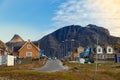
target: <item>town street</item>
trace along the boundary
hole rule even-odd
[[[67,70],[69,68],[67,66],[63,66],[62,62],[59,60],[58,59],[54,60],[50,59],[52,60],[48,60],[44,66],[40,68],[35,68],[35,70],[42,72],[54,72],[58,71]]]

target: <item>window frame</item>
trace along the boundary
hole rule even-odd
[[[32,57],[32,52],[26,52],[26,56],[28,57]]]
[[[29,44],[27,44],[27,49],[31,49],[33,47]]]

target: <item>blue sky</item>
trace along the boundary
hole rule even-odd
[[[29,39],[33,40],[37,40],[49,33],[50,33],[59,28],[69,25],[75,24],[84,26],[88,24],[95,24],[100,26],[104,26],[104,27],[109,29],[112,35],[119,36],[120,38],[120,34],[119,32],[120,28],[119,24],[120,26],[120,1],[118,0],[0,0],[0,39],[5,42],[9,41],[13,36],[14,34],[18,34],[25,40]]]
[[[57,7],[61,2],[61,0],[0,0],[0,29],[1,27],[0,31],[0,35],[1,33],[0,38],[1,40],[5,41],[5,42],[10,40],[14,34],[19,34],[23,39],[28,40],[26,39],[37,40],[41,38],[41,37],[52,31],[53,31],[53,27],[51,27],[52,23],[52,20],[51,20],[54,15],[54,13],[57,8]]]

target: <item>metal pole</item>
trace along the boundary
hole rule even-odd
[[[62,52],[63,52],[62,56],[64,59],[64,41],[62,41],[63,45],[63,49]]]
[[[97,37],[97,45],[96,49],[97,47],[96,54],[96,72],[98,69],[98,63],[97,65],[98,59],[97,55],[98,49],[98,34]]]
[[[71,61],[72,59],[72,51],[73,53],[72,48],[72,42],[76,40],[72,39],[71,40]]]
[[[64,51],[66,52],[66,56],[68,56],[67,51],[67,42],[68,40],[66,38],[65,42],[66,40],[65,44],[66,48],[65,46],[66,50]]]

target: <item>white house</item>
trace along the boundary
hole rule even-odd
[[[113,54],[114,52],[112,47],[111,46],[107,46],[106,51],[107,54]]]
[[[99,54],[103,54],[103,48],[101,46],[97,46],[96,53]]]
[[[110,61],[114,62],[114,51],[112,47],[110,46],[102,46],[104,47],[100,46],[97,46],[96,51],[96,53],[97,55],[95,55],[95,59],[96,57],[97,56],[97,59],[100,60],[106,61]]]

